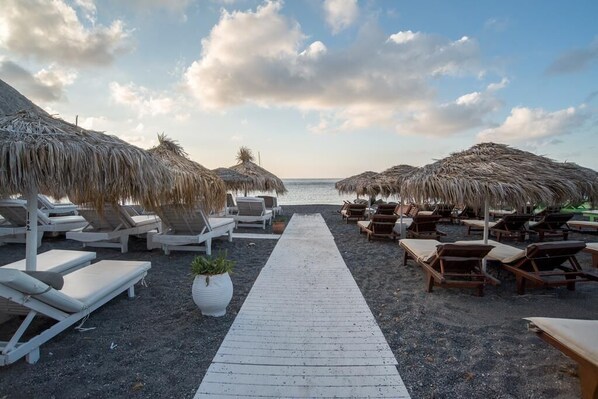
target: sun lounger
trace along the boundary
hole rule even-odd
[[[204,251],[207,255],[211,255],[212,239],[222,236],[227,235],[229,242],[232,242],[232,233],[235,227],[235,219],[230,217],[216,218],[208,218],[202,210],[189,210],[179,205],[162,205],[159,212],[163,223],[163,232],[149,235],[147,245],[150,250],[157,247],[161,247],[167,256],[171,251]]]
[[[80,268],[88,265],[97,257],[95,252],[53,249],[37,255],[36,271],[48,271],[63,274],[67,274]],[[15,262],[4,265],[2,267],[10,268],[24,271],[26,269],[25,265],[27,260],[23,259]]]
[[[54,203],[50,201],[47,197],[41,194],[38,194],[38,208],[43,212],[49,216],[54,216],[61,215],[59,216],[70,215],[75,215],[77,207],[75,204],[69,203]]]
[[[433,239],[437,240],[442,236],[446,235],[446,233],[438,231],[436,227],[439,220],[440,220],[441,216],[437,215],[422,215],[420,211],[419,213],[414,216],[411,224],[407,228],[407,238],[422,238]]]
[[[260,198],[264,199],[264,203],[267,210],[271,210],[272,212],[273,217],[277,217],[275,216],[278,215],[282,214],[282,207],[278,205],[277,200],[277,198],[272,196],[259,196],[256,198]]]
[[[530,219],[532,215],[505,215],[502,219],[498,220],[494,226],[490,228],[490,232],[494,234],[499,242],[503,237],[512,238],[516,238],[520,242],[524,241],[526,233],[527,233],[526,224]]]
[[[347,207],[340,212],[344,220],[345,219],[347,223],[350,221],[357,221],[366,219],[366,214],[367,204],[347,204]]]
[[[526,283],[541,287],[566,286],[570,290],[574,290],[576,282],[593,281],[598,281],[598,273],[587,272],[583,271],[575,256],[586,247],[586,243],[579,241],[560,241],[556,242],[535,243],[531,244],[524,250],[513,257],[502,259],[502,267],[516,275],[517,294],[525,294]],[[570,265],[565,265],[566,261]]]
[[[594,242],[590,243],[586,243],[586,248],[582,251],[590,253],[592,256],[592,265],[594,268],[598,268],[598,242]]]
[[[443,243],[433,240],[403,239],[399,244],[404,251],[403,264],[406,265],[408,259],[412,259],[423,268],[427,275],[426,284],[427,291],[431,292],[434,286],[476,288],[478,296],[483,296],[483,289],[486,284],[498,285],[499,281],[485,272],[482,266],[482,260],[494,247],[490,245],[474,244],[465,242],[459,243]]]
[[[488,261],[494,261],[502,263],[503,260],[509,258],[519,255],[525,252],[525,250],[509,245],[504,244],[493,240],[487,240],[487,244],[493,246],[493,248],[488,254],[485,258]],[[460,241],[456,241],[455,243],[460,244],[484,244],[484,240],[464,240]]]
[[[397,209],[397,204],[379,204],[376,209],[374,214],[379,215],[395,215],[395,213]]]
[[[581,233],[594,232],[598,232],[598,222],[586,221],[581,221],[575,220],[577,221],[571,221],[567,222],[568,229]]]
[[[253,197],[237,197],[236,202],[237,200],[238,213],[233,216],[237,227],[261,227],[265,229],[267,223],[271,224],[273,215],[271,210],[266,210],[264,199]]]
[[[438,222],[444,222],[446,221],[451,222],[453,214],[454,205],[450,204],[437,204],[433,210],[432,214],[441,216],[441,218]]]
[[[367,238],[369,242],[373,238],[387,238],[392,240],[396,240],[397,234],[394,229],[398,218],[396,215],[374,214],[369,221],[358,221],[358,225],[360,229],[360,232],[367,234]]]
[[[121,206],[115,206],[107,205],[102,212],[94,208],[85,207],[78,209],[78,213],[85,218],[86,225],[74,231],[68,232],[66,237],[83,243],[83,247],[90,246],[97,247],[120,248],[122,253],[128,252],[128,245],[129,237],[133,235],[142,235],[154,230],[158,232],[161,230],[161,223],[159,218],[155,215],[144,215],[130,216],[126,208]]]
[[[535,222],[529,221],[529,231],[539,235],[539,241],[542,242],[546,238],[552,237],[567,240],[568,236],[567,222],[574,216],[573,214],[561,213],[548,213],[539,221]]]
[[[0,201],[0,214],[5,218],[5,223],[0,228],[0,242],[24,243],[26,238],[25,235],[25,228],[27,224],[27,205],[25,200],[15,199],[4,199]],[[44,232],[61,233],[86,226],[86,222],[83,217],[76,215],[51,217],[42,212],[38,209],[37,213],[38,221],[38,248],[41,244]]]
[[[469,235],[473,232],[483,232],[484,228],[485,222],[484,220],[462,220],[462,224],[468,228],[467,235]],[[488,223],[489,228],[495,227],[494,226],[498,223],[490,221]]]
[[[598,398],[598,320],[588,320],[566,319],[535,317],[526,318],[530,323],[528,329],[534,332],[543,340],[553,346],[578,363],[578,373],[581,385],[581,397],[584,399],[594,399]]]
[[[465,207],[452,216],[452,222],[456,222],[459,223],[466,220],[475,219],[480,219],[481,210],[478,209],[477,212],[474,208],[467,206],[465,206]]]
[[[104,260],[77,270],[63,277],[64,286],[54,288],[22,271],[10,268],[0,267],[0,297],[19,305],[27,307],[29,312],[9,341],[0,342],[0,365],[8,365],[23,357],[31,364],[36,363],[40,355],[39,347],[46,342],[82,319],[98,308],[127,290],[130,298],[134,296],[134,285],[144,278],[151,266],[150,262],[124,261],[108,261]],[[38,314],[56,320],[55,324],[26,341],[20,341]]]

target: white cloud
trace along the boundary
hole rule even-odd
[[[484,25],[485,29],[492,30],[497,32],[501,32],[506,30],[508,28],[509,24],[509,20],[506,18],[491,18],[487,20],[486,21]]]
[[[173,113],[175,106],[175,100],[163,93],[154,92],[142,86],[138,86],[132,83],[122,85],[116,82],[111,82],[109,87],[112,100],[118,104],[125,105],[138,112],[140,117],[147,115],[153,116],[169,114]]]
[[[244,136],[242,135],[234,135],[230,137],[230,141],[235,142],[242,142],[244,138]]]
[[[116,20],[109,26],[94,26],[87,29],[80,21],[75,10],[62,0],[45,1],[41,0],[22,1],[18,0],[3,0],[2,9],[0,16],[0,47],[26,57],[34,57],[42,61],[49,61],[71,66],[92,65],[106,65],[111,63],[116,56],[130,50],[129,33],[125,29],[122,21]],[[92,16],[95,12],[90,1],[79,1],[78,4]]]
[[[9,84],[18,88],[19,91],[35,102],[51,102],[63,100],[65,97],[65,88],[70,85],[75,81],[77,74],[74,70],[62,68],[55,64],[51,64],[46,68],[42,69],[36,73],[32,73],[14,62],[0,58],[0,76]]]
[[[325,0],[323,6],[325,12],[326,20],[332,29],[333,33],[337,33],[349,27],[355,22],[359,15],[359,9],[357,4],[357,0]]]
[[[435,93],[428,81],[446,76],[479,76],[482,72],[479,63],[479,49],[475,40],[465,37],[453,41],[443,37],[417,32],[398,32],[390,37],[383,35],[378,28],[365,26],[354,44],[342,49],[331,51],[320,41],[305,43],[306,37],[297,22],[282,15],[280,2],[265,2],[254,11],[223,11],[220,20],[203,40],[201,57],[188,68],[185,74],[185,82],[204,108],[218,109],[250,103],[265,106],[292,107],[327,115],[326,127],[332,130],[347,130],[375,125],[396,126],[398,112],[409,112],[428,107]],[[312,131],[323,130],[315,126]]]
[[[96,20],[96,14],[97,10],[95,5],[94,0],[75,0],[75,4],[83,11],[86,19],[93,24],[95,24]]]
[[[510,82],[508,78],[504,78],[498,83],[492,83],[488,85],[487,90],[490,91],[496,91],[505,88]]]
[[[503,105],[490,91],[484,92],[474,92],[463,95],[452,102],[429,107],[421,111],[413,113],[407,117],[405,121],[397,126],[397,131],[402,134],[414,135],[437,136],[444,136],[466,131],[486,124],[485,118],[489,114],[499,109]]]
[[[574,129],[581,127],[588,117],[588,116],[580,112],[573,107],[552,112],[548,112],[540,108],[534,108],[517,107],[512,109],[510,114],[500,126],[493,128],[483,130],[477,135],[479,141],[490,141],[508,143],[513,143],[529,141],[549,140],[559,136],[572,133]]]

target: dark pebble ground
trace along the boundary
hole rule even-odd
[[[598,319],[598,284],[579,284],[576,292],[565,289],[529,289],[524,297],[516,295],[514,279],[503,272],[497,275],[503,283],[497,287],[487,287],[485,297],[472,296],[472,290],[437,288],[431,293],[424,292],[424,272],[410,260],[406,266],[401,265],[403,252],[395,241],[367,241],[355,225],[345,223],[337,212],[339,206],[324,205],[284,206],[285,213],[321,213],[335,238],[337,246],[397,358],[399,372],[413,398],[579,398],[580,390],[575,363],[528,331],[523,317],[534,316]],[[234,295],[226,316],[219,318],[203,317],[191,299],[192,277],[188,267],[196,252],[175,252],[168,257],[157,250],[145,251],[145,241],[133,238],[127,255],[112,249],[96,248],[98,259],[149,260],[153,265],[145,280],[148,285],[136,287],[137,297],[130,301],[124,294],[94,312],[83,326],[92,329],[84,332],[68,329],[41,347],[41,359],[36,365],[29,365],[23,359],[0,369],[0,398],[193,398],[202,378],[260,271],[276,244],[276,240],[238,239],[231,243],[221,239],[214,242],[212,251],[225,250],[237,263],[233,276]],[[24,245],[11,244],[0,247],[0,264],[6,264],[24,257]],[[80,244],[63,238],[46,238],[39,252],[55,249],[81,249]],[[449,234],[440,241],[468,240],[465,227],[445,224],[438,227]],[[13,320],[0,325],[0,340],[5,340],[17,321]],[[571,240],[598,241],[598,236],[570,233]],[[590,269],[590,255],[582,253],[578,258],[584,268]],[[261,229],[244,229],[243,232],[262,233]],[[530,243],[506,242],[521,247]],[[39,328],[47,327],[49,322],[40,322]]]

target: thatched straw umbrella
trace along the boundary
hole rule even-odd
[[[28,111],[23,111],[0,118],[0,195],[10,195],[23,194],[28,202],[29,224],[27,228],[26,253],[26,270],[34,270],[36,266],[37,216],[37,196],[39,192],[58,198],[66,196],[77,203],[90,202],[101,208],[106,203],[135,199],[150,209],[160,202],[160,193],[170,188],[172,183],[170,172],[150,154],[115,137],[92,131],[88,131],[59,119]]]
[[[286,193],[287,191],[281,179],[253,162],[254,158],[250,150],[246,147],[241,147],[237,155],[238,164],[229,168],[251,178],[252,181],[245,188],[245,196],[248,191],[261,191],[268,192],[273,191],[280,195]]]
[[[358,196],[366,196],[375,197],[379,192],[377,186],[371,184],[374,179],[378,176],[378,172],[367,171],[362,173],[348,177],[335,183],[335,189],[337,189],[340,194],[349,194],[354,193]]]
[[[223,180],[225,184],[227,189],[233,191],[242,191],[246,190],[248,185],[252,184],[252,179],[248,176],[242,174],[232,169],[228,168],[220,167],[212,170],[219,178]]]
[[[377,190],[379,194],[387,197],[391,195],[400,195],[401,187],[402,182],[416,172],[418,168],[413,166],[401,164],[394,166],[383,171],[376,175],[369,184],[372,190]]]
[[[159,145],[148,150],[148,152],[152,154],[166,165],[174,175],[174,183],[172,191],[166,194],[166,202],[176,202],[179,198],[188,204],[196,204],[207,212],[220,210],[225,203],[226,197],[226,188],[224,182],[213,172],[188,158],[187,154],[178,143],[162,135],[158,135]]]
[[[490,205],[506,205],[519,206],[528,203],[538,203],[555,204],[570,200],[580,200],[585,194],[579,188],[581,183],[576,183],[577,177],[560,164],[548,158],[500,144],[490,143],[482,143],[421,168],[403,183],[401,191],[415,200],[434,199],[474,206],[484,206],[485,218],[484,241],[487,242],[488,234],[488,210]]]

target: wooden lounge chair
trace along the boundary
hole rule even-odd
[[[530,322],[528,329],[534,332],[543,340],[553,346],[578,363],[578,373],[581,385],[581,395],[582,399],[594,399],[598,398],[598,320],[586,320],[564,319],[537,317],[525,318]]]
[[[586,247],[586,243],[579,241],[560,241],[556,242],[535,243],[531,244],[522,252],[510,258],[502,259],[503,268],[515,274],[517,294],[525,294],[526,283],[541,287],[566,286],[570,290],[574,290],[576,282],[593,281],[598,281],[598,273],[584,272],[575,256]],[[566,261],[570,265],[565,265]]]
[[[405,239],[400,240],[400,245],[404,250],[403,264],[406,265],[408,258],[412,259],[426,271],[426,290],[431,293],[434,286],[476,288],[478,296],[483,296],[483,291],[486,284],[498,285],[499,281],[485,272],[482,266],[482,260],[493,249],[492,245],[462,243],[441,243],[437,241],[427,240]]]
[[[163,232],[148,235],[147,248],[150,250],[154,248],[161,247],[166,255],[170,254],[170,251],[204,251],[207,255],[211,255],[212,239],[223,236],[228,236],[228,241],[232,243],[232,235],[235,225],[235,219],[231,217],[213,218],[207,217],[203,211],[199,209],[195,210],[189,210],[180,205],[162,205],[159,210],[160,217],[163,224]]]
[[[379,204],[376,209],[375,214],[378,215],[395,215],[396,210],[397,208],[397,204],[387,203],[389,204]]]
[[[452,220],[454,205],[450,204],[437,204],[433,210],[433,215],[438,215],[442,218],[438,221],[440,222],[451,222]]]
[[[594,268],[598,268],[598,242],[594,242],[590,243],[586,243],[586,247],[583,251],[591,254],[592,256],[592,265]]]
[[[366,215],[367,205],[365,204],[348,204],[345,210],[341,210],[341,214],[347,223],[350,221],[357,221],[366,219]]]
[[[490,232],[496,235],[498,243],[503,237],[516,238],[520,242],[524,241],[526,233],[527,233],[526,224],[530,219],[532,215],[505,215],[502,219],[498,220],[494,226],[490,228]]]
[[[533,214],[533,219],[538,221],[542,219],[546,216],[551,214],[560,213],[562,207],[558,206],[548,206],[536,212],[530,212],[528,213]]]
[[[271,210],[266,209],[264,200],[263,198],[249,197],[236,197],[238,212],[234,217],[235,222],[237,227],[261,227],[265,229],[267,223],[271,223],[273,215]]]
[[[483,232],[484,228],[484,220],[464,220],[463,219],[462,224],[467,227],[467,235],[471,235],[472,232]],[[498,223],[490,221],[488,223],[489,228],[495,227],[494,226]]]
[[[92,312],[127,290],[130,298],[134,296],[134,285],[144,278],[151,266],[150,262],[126,261],[112,261],[104,260],[77,270],[61,278],[62,287],[52,285],[57,281],[46,283],[20,270],[0,267],[0,298],[28,309],[27,315],[8,341],[0,343],[0,366],[13,363],[23,356],[29,364],[37,363],[40,355],[39,347],[46,342],[82,319],[89,316]],[[21,341],[37,315],[41,315],[57,321],[53,325],[25,341]]]
[[[582,221],[576,220],[567,222],[567,227],[571,230],[581,233],[598,233],[598,222],[586,221]]]
[[[398,234],[394,230],[398,218],[396,215],[374,214],[369,221],[358,221],[358,225],[361,233],[366,233],[369,242],[372,238],[387,238],[393,240],[395,240]]]
[[[559,238],[563,240],[567,240],[568,236],[567,222],[574,216],[573,214],[561,213],[549,213],[537,222],[529,222],[529,226],[530,232],[537,233],[539,236],[539,241],[542,242],[545,238],[554,237]]]
[[[95,208],[87,207],[82,207],[78,209],[78,213],[85,219],[86,225],[78,229],[71,231],[66,234],[67,239],[71,239],[83,243],[83,247],[98,247],[119,248],[122,253],[127,253],[129,237],[133,235],[139,235],[146,234],[151,231],[159,232],[161,229],[161,220],[155,215],[144,215],[130,216],[127,208],[122,206],[114,205],[107,205],[101,212]]]
[[[277,201],[277,197],[269,196],[258,196],[258,198],[260,198],[264,199],[264,203],[267,210],[271,210],[272,212],[273,217],[276,217],[276,215],[282,214],[282,207],[278,205]]]
[[[15,199],[4,199],[0,201],[0,213],[3,217],[4,221],[0,227],[0,242],[24,243],[26,238],[25,233],[27,222],[27,204],[25,200]],[[87,223],[83,217],[77,215],[59,216],[51,217],[37,209],[38,225],[38,247],[40,246],[45,232],[56,233],[62,233],[85,226]]]
[[[446,233],[437,230],[437,224],[441,217],[438,215],[422,215],[418,214],[413,217],[412,223],[407,229],[407,238],[413,238],[438,239],[442,236],[446,235]]]
[[[452,216],[452,222],[460,223],[466,220],[477,220],[482,219],[481,214],[481,209],[476,210],[472,207],[466,205],[465,207]]]

